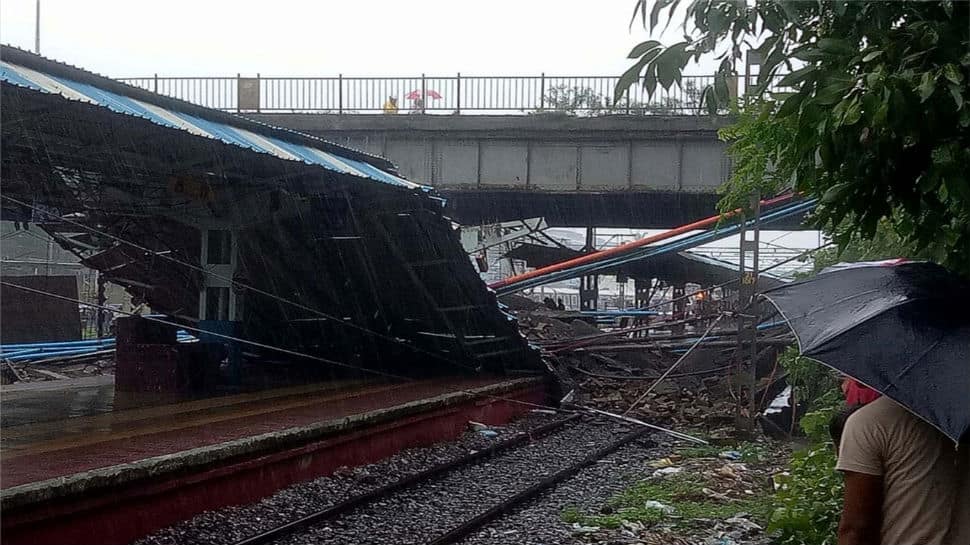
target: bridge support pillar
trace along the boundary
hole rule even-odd
[[[597,310],[598,306],[598,275],[595,274],[581,277],[579,293],[581,311],[590,311]],[[586,243],[583,251],[587,253],[595,251],[595,228],[591,227],[587,227],[586,232]]]
[[[686,319],[686,315],[687,301],[685,297],[686,293],[686,286],[681,284],[673,287],[672,296],[674,300],[671,318],[676,321],[680,321]],[[685,323],[679,323],[671,328],[672,334],[678,335],[684,333],[685,327]]]

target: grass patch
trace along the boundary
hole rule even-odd
[[[773,508],[771,497],[750,496],[742,499],[720,500],[710,498],[701,491],[707,484],[700,477],[693,475],[677,474],[661,480],[652,479],[639,482],[611,498],[599,513],[584,513],[576,507],[563,509],[562,518],[567,523],[579,523],[586,526],[596,526],[608,528],[618,528],[624,520],[651,526],[666,521],[677,527],[688,527],[696,524],[699,519],[727,519],[741,512],[749,513],[755,522],[766,525]],[[660,502],[675,509],[670,515],[659,508],[645,506],[651,500]]]

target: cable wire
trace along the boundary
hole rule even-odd
[[[473,369],[473,367],[465,365],[439,354],[402,341],[398,339],[345,320],[335,316],[244,283],[237,280],[171,256],[167,254],[153,250],[141,245],[81,223],[61,217],[59,220],[79,227],[163,259],[186,267],[217,279],[225,281],[233,285],[293,306],[342,325],[403,346],[425,355],[431,356],[441,361],[467,369]],[[7,195],[0,195],[4,199],[39,212],[50,213]]]
[[[108,307],[53,293],[0,280],[1,285],[102,310],[106,310],[163,324],[211,336],[293,356],[317,361],[336,366],[396,380],[401,380],[415,383],[418,379],[354,365],[323,357],[307,354],[284,348],[219,333],[212,332],[163,319],[153,316],[142,316],[134,313]],[[570,412],[560,408],[499,396],[462,389],[458,389],[454,392],[527,406],[560,412]]]

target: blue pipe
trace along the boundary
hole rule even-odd
[[[8,344],[0,345],[0,349],[4,350],[17,349],[32,349],[48,347],[49,348],[63,347],[80,346],[95,345],[114,342],[114,338],[74,341],[52,342],[23,343],[17,344]]]
[[[73,349],[35,354],[28,354],[17,356],[5,357],[3,358],[13,362],[47,359],[55,357],[66,356],[79,355],[97,352],[100,350],[90,348],[78,348]]]
[[[112,339],[110,343],[100,344],[102,345],[49,347],[26,349],[0,353],[0,357],[9,361],[16,362],[46,359],[56,357],[88,354],[104,350],[110,350],[114,349],[114,340]],[[177,342],[184,342],[195,337],[185,333],[177,335]]]
[[[111,344],[116,342],[116,337],[107,337],[102,339],[93,339],[72,341],[50,342],[22,343],[0,345],[0,350],[5,351],[9,350],[28,349],[70,347],[78,347],[92,345],[96,345]],[[185,330],[178,330],[176,335],[177,337],[190,336]]]

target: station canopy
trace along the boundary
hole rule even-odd
[[[473,370],[541,366],[537,356],[479,278],[444,211],[444,200],[426,185],[404,179],[388,160],[313,137],[166,97],[9,46],[0,49],[3,219],[37,224],[88,265],[156,311],[189,325],[200,322],[200,298],[213,278],[200,260],[204,234],[217,229],[234,233],[231,287],[240,295],[238,334],[247,340],[360,365],[393,367],[396,371],[440,367]]]

